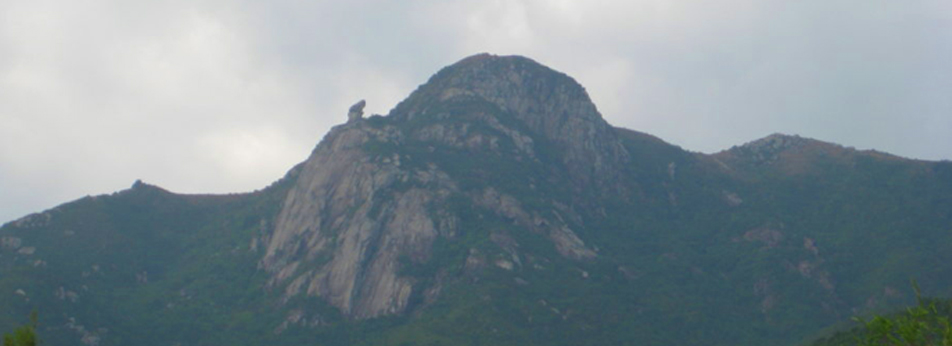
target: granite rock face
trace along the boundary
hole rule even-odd
[[[572,189],[628,193],[615,185],[629,157],[610,126],[602,119],[582,87],[569,77],[521,57],[479,55],[465,59],[441,71],[384,118],[354,122],[355,108],[350,109],[350,122],[333,128],[299,170],[296,185],[289,191],[272,231],[263,241],[267,245],[260,267],[271,273],[269,288],[281,290],[287,299],[299,295],[319,296],[351,318],[360,319],[404,312],[418,279],[400,275],[403,266],[428,262],[434,242],[440,237],[452,240],[460,230],[458,214],[445,207],[449,198],[460,195],[475,207],[484,208],[530,232],[548,238],[561,256],[576,260],[591,260],[598,255],[571,229],[582,225],[571,221],[580,219],[571,209],[552,207],[545,212],[527,210],[515,196],[502,193],[490,186],[477,191],[463,191],[457,179],[430,162],[406,165],[408,155],[400,150],[409,142],[503,155],[503,159],[539,161],[536,145],[540,141],[556,144],[560,170],[565,169]],[[441,104],[457,104],[460,99],[489,106],[465,111],[467,121],[420,123],[420,118]],[[502,152],[502,142],[511,143],[516,152]],[[370,149],[382,146],[394,149],[383,154]]]
[[[261,266],[273,273],[270,285],[283,287],[287,298],[302,293],[322,297],[348,315],[363,318],[401,311],[406,304],[412,287],[412,281],[398,276],[398,257],[405,256],[422,261],[428,257],[430,245],[442,229],[427,213],[428,206],[444,199],[456,187],[445,175],[435,170],[414,171],[401,168],[399,155],[389,158],[374,158],[363,151],[362,145],[371,140],[386,142],[399,142],[403,134],[391,127],[379,129],[354,124],[336,127],[315,150],[303,167],[296,186],[289,192],[271,234]],[[413,188],[397,192],[391,189],[398,184],[412,182],[433,186],[429,189]]]

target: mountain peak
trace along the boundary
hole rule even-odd
[[[597,121],[604,122],[584,88],[577,82],[566,74],[556,71],[528,58],[520,56],[500,56],[483,53],[465,58],[440,70],[390,113],[398,118],[412,118],[425,107],[436,102],[446,101],[458,97],[478,97],[495,104],[506,111],[527,116],[520,120],[528,123],[531,127],[545,121],[540,116],[558,116],[565,112],[553,112],[571,107],[571,115]]]
[[[543,67],[544,66],[527,57],[516,55],[497,55],[483,52],[466,57],[451,65],[447,66],[447,68],[460,67],[490,63],[511,62],[524,62],[534,64]]]
[[[799,147],[812,142],[820,142],[818,141],[802,137],[798,135],[789,135],[781,133],[774,133],[765,137],[751,141],[740,146],[743,148],[759,151],[767,150],[772,151],[781,151],[795,147]]]
[[[132,192],[143,193],[149,191],[153,192],[156,191],[164,193],[169,193],[168,191],[156,185],[150,184],[142,181],[141,179],[136,179],[130,188],[119,192]]]
[[[551,69],[540,63],[530,58],[517,55],[496,55],[488,53],[480,53],[462,59],[457,62],[447,66],[442,69],[430,79],[430,82],[451,76],[455,76],[469,74],[483,74],[488,75],[499,74],[503,75],[510,72],[547,73],[551,73],[558,74],[566,78],[571,79],[567,75]]]
[[[385,117],[373,117],[361,122],[355,115],[347,126],[338,126],[328,134],[303,164],[276,217],[260,266],[271,274],[268,287],[285,292],[283,297],[318,296],[350,318],[361,319],[405,312],[415,303],[410,296],[428,289],[417,279],[400,271],[406,263],[424,264],[435,254],[433,243],[440,239],[452,239],[465,230],[460,224],[466,215],[450,205],[456,201],[473,210],[485,209],[513,220],[551,241],[553,251],[568,260],[585,261],[597,257],[597,251],[585,245],[572,228],[581,223],[576,210],[597,205],[589,202],[609,193],[622,199],[633,194],[622,183],[629,155],[613,128],[603,120],[583,88],[571,78],[527,58],[481,54],[460,61],[439,71]],[[558,201],[525,208],[514,192],[525,188],[570,194],[575,210]],[[482,180],[494,182],[476,190],[467,182]],[[552,172],[543,182],[534,180],[542,172]],[[353,107],[356,115],[363,103]]]
[[[449,79],[458,79],[454,82],[470,82],[478,78],[487,79],[496,78],[511,79],[515,77],[522,79],[542,78],[547,79],[555,78],[557,82],[569,84],[574,88],[585,89],[579,84],[566,74],[554,70],[529,58],[516,55],[495,55],[487,53],[482,53],[467,57],[442,69],[430,79],[428,83],[439,83]]]
[[[763,138],[757,139],[715,154],[713,156],[725,162],[739,163],[757,166],[773,166],[788,174],[801,173],[813,170],[817,162],[823,161],[847,164],[853,161],[857,157],[862,156],[893,160],[902,158],[874,151],[860,151],[853,148],[819,140],[800,136],[775,133]]]
[[[390,116],[397,121],[408,121],[432,116],[443,117],[455,117],[448,109],[456,109],[456,113],[473,113],[472,102],[491,104],[498,111],[490,111],[499,119],[505,118],[521,123],[526,135],[554,144],[562,150],[563,161],[572,175],[584,184],[592,183],[593,177],[602,176],[611,179],[628,159],[628,154],[620,143],[612,127],[603,119],[583,87],[571,77],[541,64],[531,59],[519,56],[498,56],[484,53],[465,58],[440,70],[399,105],[391,111]]]

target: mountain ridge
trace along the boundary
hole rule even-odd
[[[712,155],[689,152],[649,134],[613,127],[602,118],[582,86],[569,77],[526,58],[481,54],[444,68],[385,116],[361,117],[359,104],[319,142],[308,158],[268,187],[251,193],[228,195],[180,195],[140,182],[121,192],[79,200],[5,224],[0,229],[0,294],[0,326],[7,326],[33,308],[40,310],[50,343],[69,345],[158,344],[244,344],[317,343],[329,345],[457,344],[462,345],[735,344],[788,345],[859,312],[909,301],[899,290],[911,274],[933,295],[952,294],[952,259],[946,245],[952,242],[952,168],[949,163],[900,160],[795,136],[774,135]]]
[[[445,203],[452,195],[467,194],[473,204],[489,205],[499,203],[506,206],[497,212],[517,218],[529,228],[552,222],[523,210],[513,198],[491,190],[467,193],[445,172],[435,165],[414,169],[401,167],[401,154],[374,157],[363,150],[366,144],[407,146],[440,144],[465,148],[471,153],[486,150],[497,155],[509,141],[517,156],[540,163],[535,143],[544,139],[558,144],[563,151],[561,163],[567,166],[593,166],[594,172],[570,170],[571,179],[579,186],[599,180],[598,174],[617,169],[601,162],[624,163],[627,154],[619,143],[597,136],[611,130],[594,108],[581,86],[563,74],[555,80],[556,86],[529,83],[534,88],[549,90],[551,95],[527,91],[522,79],[535,80],[534,70],[553,72],[525,58],[481,55],[462,60],[438,73],[408,98],[411,103],[437,89],[440,101],[427,103],[422,107],[397,106],[382,125],[357,120],[331,130],[305,164],[298,186],[292,189],[277,220],[262,267],[275,273],[273,284],[292,280],[285,290],[288,297],[304,292],[330,299],[331,304],[358,318],[401,312],[408,304],[413,287],[412,280],[399,278],[396,257],[409,256],[420,262],[428,260],[431,244],[439,235],[454,236],[458,216],[448,213],[437,218],[424,216],[431,203]],[[564,255],[585,259],[595,255],[565,224],[546,231]],[[328,268],[298,274],[298,268],[317,259],[334,240],[339,242]],[[549,104],[548,99],[559,99],[555,106],[578,111],[584,121],[576,124],[566,112],[551,120],[549,114],[537,110]],[[408,186],[393,196],[397,201],[392,204],[376,204],[377,192],[399,184]],[[454,114],[454,109],[441,107],[482,102],[484,110]],[[302,261],[291,254],[301,241],[306,242],[307,254]],[[416,118],[432,117],[436,120],[414,125]],[[603,158],[598,148],[607,148],[612,158]],[[435,185],[437,189],[418,188],[413,185]],[[324,200],[305,196],[334,196]],[[373,215],[375,210],[382,210],[384,215]],[[404,219],[404,215],[415,215],[413,219]],[[533,132],[525,135],[523,127]],[[319,230],[308,225],[321,225]],[[412,248],[408,253],[401,249]]]

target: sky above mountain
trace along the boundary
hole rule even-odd
[[[476,52],[525,55],[576,78],[588,91],[604,117],[614,125],[651,133],[691,151],[714,152],[777,132],[802,135],[864,149],[875,149],[913,158],[952,160],[952,7],[948,0],[669,1],[665,0],[604,1],[534,0],[482,1],[222,1],[13,0],[0,2],[0,223],[86,195],[114,192],[139,179],[179,192],[239,192],[264,187],[306,156],[331,126],[344,122],[349,105],[366,98],[367,112],[384,114],[440,68]]]

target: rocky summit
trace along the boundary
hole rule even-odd
[[[419,265],[430,260],[436,237],[453,239],[467,227],[456,212],[433,207],[447,205],[452,197],[512,219],[533,232],[547,235],[562,255],[576,260],[596,256],[562,219],[554,205],[544,210],[526,210],[514,197],[488,186],[478,189],[462,189],[460,180],[429,159],[427,151],[437,155],[452,155],[465,161],[469,155],[510,158],[543,168],[535,142],[550,143],[558,150],[558,166],[567,168],[566,182],[579,192],[589,186],[606,188],[616,181],[629,157],[611,127],[601,118],[582,87],[568,77],[523,58],[480,55],[466,59],[441,71],[386,117],[354,122],[333,129],[305,162],[278,215],[273,233],[266,239],[267,250],[260,266],[273,274],[270,284],[283,290],[286,299],[302,293],[322,297],[346,315],[357,319],[404,312],[419,280],[399,275],[401,257]],[[408,147],[424,150],[421,154],[401,152]],[[571,210],[563,210],[567,217],[578,218]],[[367,150],[374,147],[388,150]]]
[[[604,120],[582,86],[568,76],[523,57],[480,54],[445,67],[385,115],[363,116],[364,100],[341,112],[342,123],[327,133],[308,158],[270,186],[254,193],[227,195],[181,195],[141,182],[114,194],[85,198],[8,223],[0,229],[0,326],[12,331],[33,309],[40,314],[39,335],[51,345],[223,345],[302,344],[325,345],[796,345],[856,316],[912,301],[908,280],[914,277],[927,295],[952,296],[952,163],[909,160],[873,151],[861,151],[798,136],[774,135],[710,155],[685,151],[648,134],[613,127]]]

